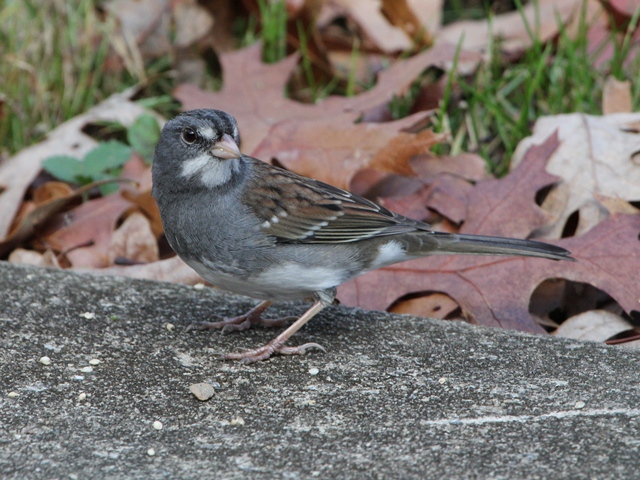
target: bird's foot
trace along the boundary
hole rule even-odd
[[[245,314],[234,317],[227,317],[223,318],[219,321],[213,322],[205,321],[192,323],[187,327],[187,331],[192,330],[205,330],[220,329],[223,334],[231,331],[240,331],[248,329],[253,325],[259,325],[267,327],[285,326],[288,323],[296,319],[298,317],[287,317],[276,319],[268,319],[262,318],[262,314],[268,307],[271,303],[265,301],[255,307]]]
[[[316,343],[308,343],[300,346],[292,347],[285,346],[282,342],[278,341],[278,339],[274,339],[273,341],[259,348],[239,353],[231,353],[220,355],[220,360],[238,360],[242,363],[247,364],[265,360],[269,358],[274,354],[289,355],[300,355],[304,354],[310,349],[317,349],[326,352],[326,350],[320,345]]]

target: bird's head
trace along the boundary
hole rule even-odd
[[[162,130],[154,156],[153,175],[154,184],[171,179],[179,184],[183,183],[193,188],[194,186],[214,188],[228,184],[238,170],[242,155],[239,149],[239,136],[237,123],[234,117],[227,113],[219,110],[200,109],[184,112],[166,123]]]

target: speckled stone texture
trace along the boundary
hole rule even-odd
[[[640,355],[637,351],[426,319],[334,307],[327,309],[294,336],[291,343],[318,342],[328,349],[326,353],[313,352],[301,357],[275,357],[264,363],[245,365],[217,360],[214,353],[262,345],[281,330],[256,329],[235,333],[184,331],[191,321],[208,319],[211,314],[235,315],[253,305],[255,301],[206,289],[14,266],[0,262],[0,477],[4,479],[57,478],[145,479],[172,478],[270,479],[341,478],[505,478],[637,478],[640,467]],[[212,384],[217,392],[207,402],[198,401],[188,388],[203,381]],[[305,305],[280,305],[272,315],[302,314]],[[49,366],[39,362],[44,355],[52,360]]]

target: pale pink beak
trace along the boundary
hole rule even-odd
[[[233,138],[229,134],[224,134],[221,140],[212,146],[211,153],[215,156],[222,159],[233,159],[240,158],[242,155],[240,151],[238,146]]]

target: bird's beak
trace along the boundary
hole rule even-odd
[[[233,159],[240,158],[242,155],[240,151],[238,146],[233,138],[229,134],[224,134],[221,140],[212,146],[211,153],[215,156],[222,159]]]

